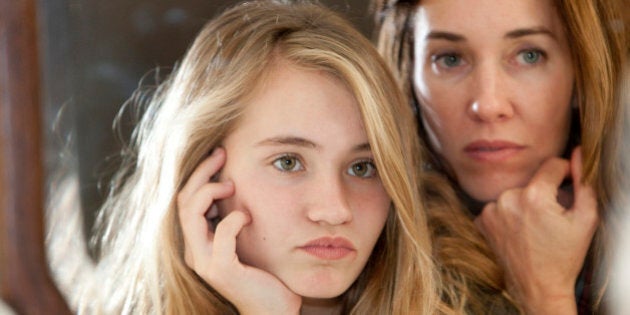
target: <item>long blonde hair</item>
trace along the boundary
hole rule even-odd
[[[249,94],[264,76],[274,58],[280,58],[301,67],[325,71],[341,79],[356,97],[382,182],[392,201],[392,208],[385,228],[365,269],[343,298],[343,313],[364,314],[432,314],[450,311],[440,302],[438,274],[432,262],[430,240],[420,195],[422,180],[418,171],[422,165],[412,112],[387,67],[369,41],[338,15],[320,6],[304,2],[292,3],[285,1],[250,1],[227,10],[204,27],[175,71],[153,94],[127,148],[123,152],[123,164],[112,180],[110,192],[99,214],[95,246],[99,255],[92,282],[82,292],[77,307],[81,312],[98,313],[233,314],[236,309],[188,268],[184,262],[181,227],[177,219],[175,197],[195,168],[231,131],[246,105]]]
[[[628,47],[628,25],[624,25],[622,15],[625,9],[620,0],[586,0],[582,1],[554,0],[555,5],[564,23],[573,55],[573,67],[576,74],[575,91],[579,110],[580,126],[572,136],[581,143],[584,163],[583,172],[585,182],[593,184],[597,192],[603,219],[592,248],[592,258],[603,255],[608,233],[605,225],[614,220],[608,219],[611,199],[625,192],[619,191],[620,162],[615,152],[622,139],[620,128],[622,124],[616,93],[619,88],[619,70],[624,63]],[[505,291],[501,270],[483,238],[472,223],[472,216],[461,206],[456,206],[459,198],[453,191],[453,184],[438,173],[435,177],[442,177],[442,185],[430,187],[433,206],[429,206],[429,220],[432,227],[436,257],[441,265],[445,283],[445,299],[459,308],[475,313],[489,313],[488,306],[494,304],[499,313],[511,308],[512,301]],[[379,52],[384,56],[411,104],[418,104],[412,88],[413,52],[413,27],[417,9],[422,0],[374,0],[373,5],[376,21],[376,38]],[[598,305],[605,287],[604,280],[595,301]],[[428,152],[435,165],[441,164],[436,154]],[[426,148],[429,142],[420,128],[421,140]],[[607,264],[598,261],[599,266],[606,268]]]

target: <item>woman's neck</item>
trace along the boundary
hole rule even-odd
[[[321,299],[303,298],[302,306],[300,311],[300,315],[340,315],[342,306],[341,301],[339,298],[331,299]]]

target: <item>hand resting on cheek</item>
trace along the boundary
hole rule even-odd
[[[570,161],[557,158],[551,158],[544,162],[526,187],[506,190],[497,201],[488,203],[475,223],[497,255],[504,268],[508,291],[521,302],[527,312],[533,314],[576,314],[574,286],[599,221],[597,207],[596,194],[590,185],[582,183],[582,161],[580,149],[576,148],[573,153]],[[570,175],[573,180],[574,202],[570,208],[563,207],[558,201],[559,187],[564,178]]]
[[[215,218],[207,215],[217,200],[231,197],[236,190],[232,181],[218,182],[210,182],[211,178],[218,172],[225,163],[226,155],[222,148],[218,148],[213,151],[212,155],[202,162],[193,173],[177,197],[179,216],[183,232],[186,264],[198,275],[226,298],[233,302],[241,314],[298,314],[301,304],[301,297],[292,292],[276,277],[264,271],[241,263],[236,253],[236,238],[243,227],[251,223],[251,217],[247,213],[235,209],[219,222],[213,232],[212,222]],[[210,214],[216,216],[219,212]]]

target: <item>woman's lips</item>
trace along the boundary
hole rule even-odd
[[[326,260],[336,260],[341,259],[356,251],[352,243],[347,239],[340,237],[333,238],[329,237],[323,237],[311,241],[299,247],[299,249],[304,251],[309,254],[318,258]]]
[[[475,160],[493,162],[498,162],[509,158],[517,154],[525,148],[525,146],[507,141],[473,141],[464,148],[464,152]]]

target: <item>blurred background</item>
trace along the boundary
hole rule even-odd
[[[116,165],[116,154],[120,149],[120,144],[112,128],[113,121],[120,108],[138,86],[143,76],[148,84],[155,83],[152,76],[159,67],[164,74],[182,57],[195,35],[206,22],[221,11],[240,1],[208,0],[120,0],[98,1],[60,0],[40,0],[38,6],[41,60],[43,79],[44,126],[46,137],[46,167],[49,180],[54,178],[53,173],[60,169],[59,157],[62,152],[66,163],[69,157],[79,168],[81,202],[86,225],[85,232],[89,234],[95,213],[106,193],[108,176]],[[369,0],[320,0],[325,4],[348,17],[366,36],[371,37],[372,20],[368,11]],[[123,132],[123,138],[128,138],[129,123],[127,132]]]

